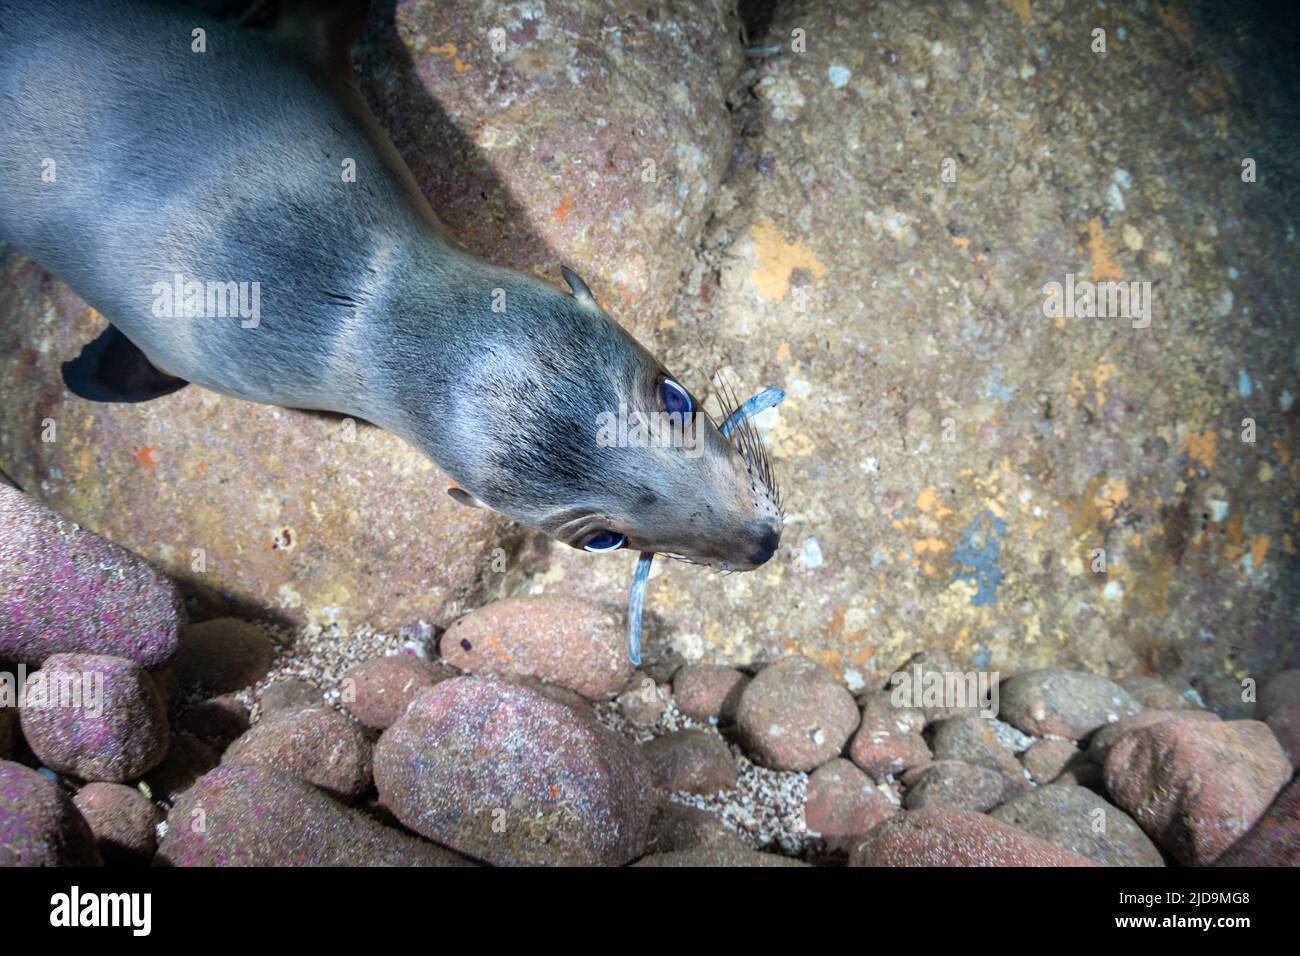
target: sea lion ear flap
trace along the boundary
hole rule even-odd
[[[458,486],[453,485],[449,485],[447,492],[450,497],[458,503],[468,507],[477,508],[483,508],[484,504],[471,494]]]
[[[574,298],[583,303],[598,307],[596,300],[586,283],[574,272],[566,266],[561,266],[561,272]]]

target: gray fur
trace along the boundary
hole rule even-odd
[[[705,430],[706,454],[690,458],[678,448],[601,448],[595,441],[597,416],[624,404],[647,413],[657,411],[658,362],[599,308],[579,278],[572,297],[528,275],[487,264],[451,241],[353,82],[347,58],[308,57],[277,32],[245,30],[170,6],[119,0],[0,0],[0,235],[59,276],[166,373],[227,395],[267,404],[328,410],[368,420],[410,441],[487,506],[575,545],[596,528],[625,532],[630,546],[731,568],[751,568],[780,525],[779,505],[746,458],[710,424]],[[152,313],[154,285],[178,274],[203,281],[261,283],[261,318],[257,328],[242,328],[237,318],[159,318]],[[190,52],[190,30],[207,30],[207,53]],[[40,165],[47,156],[57,162],[57,184],[42,182]],[[343,158],[356,159],[356,183],[341,181]],[[505,291],[505,312],[492,310],[497,289]]]

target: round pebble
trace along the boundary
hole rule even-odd
[[[810,777],[805,808],[805,824],[808,831],[821,839],[827,850],[833,853],[849,851],[877,824],[899,812],[896,804],[874,785],[869,777],[849,760],[836,757],[818,768]]]
[[[222,763],[261,766],[315,785],[347,802],[356,800],[370,788],[372,777],[372,745],[359,725],[345,715],[333,709],[316,708],[293,710],[267,715],[232,744],[222,757]]]
[[[102,862],[90,827],[60,786],[39,773],[17,763],[0,759],[0,867],[71,866],[97,866]]]
[[[114,783],[90,783],[80,789],[73,798],[73,802],[88,824],[105,863],[111,865],[149,865],[154,855],[157,844],[157,827],[165,815],[136,788]]]
[[[734,789],[737,781],[737,767],[729,747],[717,734],[698,729],[689,729],[657,737],[643,745],[643,750],[657,784],[668,791],[705,794]]]
[[[43,667],[27,677],[26,702],[19,710],[23,734],[36,756],[51,769],[90,781],[119,782],[138,778],[163,760],[169,743],[169,728],[164,702],[148,673],[136,662],[120,658],[83,654],[59,654],[48,657]]]
[[[365,726],[378,730],[386,729],[401,716],[417,694],[438,682],[454,675],[451,670],[409,654],[397,654],[373,658],[352,668],[343,677],[343,702],[348,711]]]
[[[563,594],[503,599],[478,609],[452,623],[439,643],[441,657],[452,665],[479,675],[529,676],[576,691],[591,700],[608,700],[623,690],[634,670],[626,655],[624,630],[620,616],[593,602]]]
[[[273,682],[262,690],[259,700],[263,714],[306,708],[322,706],[323,696],[320,690],[306,681],[291,678]]]
[[[749,677],[736,669],[719,665],[685,665],[675,673],[672,683],[673,702],[682,714],[698,722],[733,723],[740,698],[750,681]]]
[[[1037,736],[1054,736],[1077,740],[1086,737],[1098,728],[1141,711],[1143,707],[1119,684],[1096,675],[1056,668],[1046,668],[1020,674],[1002,682],[1000,688],[1000,717],[1022,731]]]
[[[954,809],[982,812],[987,811],[1001,802],[1004,788],[1004,778],[997,771],[956,760],[937,760],[918,772],[915,782],[910,785],[904,797],[904,805],[909,811],[945,805]]]
[[[779,770],[809,771],[839,754],[859,723],[860,715],[853,697],[824,667],[806,658],[791,656],[777,661],[763,668],[743,692],[737,711],[736,723],[742,745],[755,761]]]

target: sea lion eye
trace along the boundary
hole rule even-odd
[[[609,531],[600,531],[588,538],[583,547],[587,552],[598,553],[611,552],[622,548],[626,542],[626,536],[620,533]]]
[[[693,404],[689,393],[679,384],[668,378],[663,378],[660,383],[659,390],[659,399],[666,413],[687,415],[693,411]]]

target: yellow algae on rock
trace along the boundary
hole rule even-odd
[[[757,262],[752,274],[752,279],[758,293],[762,298],[773,301],[784,298],[789,292],[792,272],[796,269],[806,269],[816,280],[826,275],[826,267],[811,250],[798,241],[789,242],[770,219],[762,219],[751,226],[750,232],[754,242],[755,255]]]

